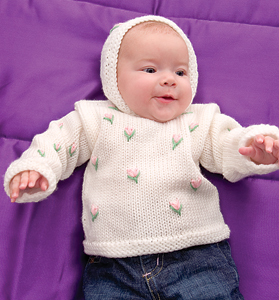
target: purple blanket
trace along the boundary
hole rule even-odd
[[[190,38],[196,51],[200,75],[196,103],[216,102],[220,105],[222,112],[233,117],[244,126],[260,123],[267,123],[279,126],[279,83],[279,60],[278,56],[279,42],[279,2],[275,0],[238,0],[232,1],[206,0],[92,0],[84,1],[62,0],[0,0],[0,170],[2,178],[8,165],[28,147],[33,136],[45,130],[51,120],[59,118],[73,110],[75,101],[82,99],[104,99],[99,76],[101,48],[110,30],[115,23],[146,14],[162,15],[176,22]],[[81,290],[82,274],[86,259],[82,246],[83,234],[81,222],[81,187],[84,167],[82,166],[68,179],[59,183],[57,191],[46,200],[36,204],[11,204],[3,189],[0,189],[1,200],[0,219],[0,299],[18,300],[83,299]],[[223,214],[231,229],[230,243],[240,276],[240,288],[246,300],[278,299],[279,289],[279,244],[278,233],[279,223],[278,186],[279,172],[248,178],[233,184],[226,181],[221,176],[204,171],[206,175],[219,189]]]

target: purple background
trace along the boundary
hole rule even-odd
[[[168,17],[182,27],[192,42],[197,54],[200,75],[198,90],[195,102],[204,103],[215,102],[220,105],[222,112],[232,116],[244,126],[260,123],[267,123],[279,126],[279,83],[279,61],[278,57],[279,41],[279,1],[237,0],[233,1],[215,0],[94,0],[82,1],[60,0],[0,0],[0,170],[2,178],[8,165],[27,148],[34,134],[44,131],[51,120],[60,118],[73,109],[74,102],[83,99],[104,99],[99,76],[101,48],[108,33],[114,24],[144,14],[156,14]],[[82,271],[87,258],[83,253],[83,234],[81,222],[81,186],[84,167],[80,167],[68,180],[59,183],[57,191],[45,201],[35,204],[11,204],[3,189],[0,189],[0,298],[13,300],[82,299],[81,284]],[[240,273],[240,288],[246,300],[278,299],[279,289],[279,263],[278,212],[279,172],[267,175],[248,178],[233,184],[223,180],[221,176],[204,172],[219,189],[222,210],[232,232],[230,241],[233,255]]]

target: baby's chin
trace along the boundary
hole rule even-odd
[[[155,105],[155,109],[150,109],[150,107],[145,110],[142,109],[138,110],[129,107],[133,113],[137,116],[142,118],[147,119],[161,123],[165,123],[175,119],[179,116],[183,114],[186,110],[178,109],[171,109],[169,106],[168,110],[165,106],[163,109],[156,106]]]
[[[175,119],[182,114],[180,114],[180,113],[178,114],[156,114],[155,116],[155,113],[152,117],[148,118],[148,119],[161,123],[165,123]]]
[[[171,105],[167,107],[166,107],[163,109],[157,109],[153,111],[150,112],[150,116],[153,116],[149,119],[162,123],[165,123],[175,119],[185,113],[185,110],[188,108],[180,107],[176,107]]]

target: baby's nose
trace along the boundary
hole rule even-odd
[[[169,73],[164,74],[164,76],[162,76],[161,83],[162,86],[174,86],[176,85],[176,81],[174,75],[169,72]]]

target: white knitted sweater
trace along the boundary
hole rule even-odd
[[[29,190],[21,195],[17,202],[38,201],[50,195],[56,188],[57,182],[70,176],[76,167],[89,160],[84,176],[83,195],[83,214],[82,218],[85,235],[84,247],[87,254],[111,257],[125,257],[173,251],[192,246],[220,241],[229,237],[229,230],[223,219],[219,206],[218,190],[200,173],[199,163],[210,171],[221,173],[230,181],[236,181],[253,173],[264,174],[278,169],[277,165],[257,165],[238,153],[238,148],[245,145],[255,134],[267,134],[279,139],[279,133],[277,127],[266,125],[261,125],[242,128],[236,121],[220,113],[217,104],[195,104],[190,106],[185,114],[167,123],[161,123],[120,112],[108,101],[81,101],[76,103],[76,109],[60,120],[51,122],[49,129],[44,133],[35,137],[30,148],[24,153],[20,159],[12,163],[5,175],[5,188],[7,193],[10,180],[18,172],[29,169],[37,170],[49,180],[49,188],[46,192]]]
[[[239,147],[245,146],[248,141],[257,134],[269,135],[279,139],[278,127],[263,125],[242,128],[235,120],[221,114],[216,104],[192,104],[183,115],[166,123],[160,123],[136,116],[125,103],[119,92],[117,84],[117,64],[118,54],[122,39],[126,32],[141,22],[154,21],[166,23],[181,35],[186,44],[189,54],[189,76],[193,98],[196,92],[198,76],[196,57],[190,41],[179,27],[170,20],[156,16],[144,16],[119,24],[112,30],[103,47],[101,59],[101,76],[104,93],[110,101],[81,101],[76,104],[76,110],[60,120],[51,123],[48,131],[34,138],[31,146],[20,159],[11,164],[5,175],[5,191],[9,194],[9,183],[13,176],[24,170],[36,170],[48,179],[49,187],[45,193],[40,190],[27,190],[22,192],[17,202],[38,201],[45,198],[54,191],[59,180],[65,179],[71,175],[75,168],[89,160],[84,176],[83,195],[83,214],[82,218],[85,235],[84,248],[87,254],[111,257],[125,257],[173,251],[192,246],[220,241],[229,237],[229,230],[223,219],[219,206],[218,190],[200,173],[200,164],[210,171],[221,173],[230,181],[236,181],[248,175],[268,173],[278,169],[278,165],[257,165],[238,153]]]

